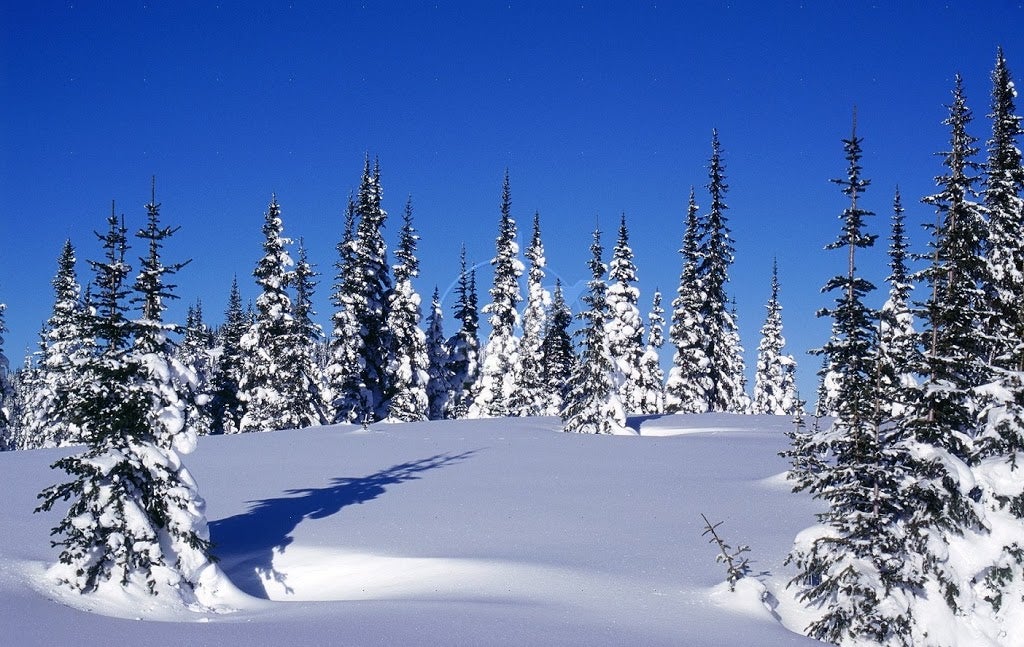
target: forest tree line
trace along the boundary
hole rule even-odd
[[[13,450],[87,442],[66,404],[84,378],[80,367],[103,354],[102,319],[122,315],[134,325],[159,329],[170,361],[181,367],[181,378],[168,385],[187,406],[184,424],[202,436],[341,423],[391,422],[506,416],[562,415],[570,431],[599,432],[625,431],[625,414],[693,413],[716,411],[791,414],[797,410],[793,357],[784,354],[777,276],[774,271],[752,398],[747,395],[738,329],[726,289],[734,251],[723,198],[727,189],[718,134],[714,132],[709,170],[710,209],[701,215],[692,188],[682,238],[680,280],[667,323],[661,293],[655,293],[646,320],[640,311],[638,281],[625,213],[621,219],[610,258],[605,260],[601,232],[595,230],[585,310],[573,314],[557,280],[552,291],[545,287],[546,265],[539,214],[533,215],[531,239],[521,256],[508,172],[503,182],[489,302],[480,308],[475,269],[467,269],[463,247],[453,313],[458,330],[447,336],[436,287],[427,309],[412,283],[420,275],[412,201],[406,202],[392,262],[382,233],[386,222],[379,165],[366,160],[357,193],[348,202],[331,289],[331,330],[326,332],[314,321],[313,298],[319,277],[302,244],[285,237],[280,205],[275,195],[263,216],[263,254],[252,273],[259,291],[255,304],[243,305],[237,279],[232,284],[222,326],[208,326],[199,301],[189,306],[183,326],[165,321],[165,301],[178,298],[172,277],[188,263],[166,261],[164,248],[178,228],[163,225],[154,187],[145,227],[134,234],[143,251],[133,280],[116,295],[100,295],[97,274],[83,290],[77,271],[75,246],[67,240],[58,259],[52,312],[41,330],[39,348],[7,381],[4,391],[5,448]],[[128,276],[130,239],[125,219],[112,207],[105,232],[95,234]],[[661,358],[667,340],[674,351],[667,377]],[[480,315],[488,317],[489,334],[481,340]],[[95,274],[101,261],[88,261]]]

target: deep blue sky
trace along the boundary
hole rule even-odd
[[[749,367],[758,344],[773,255],[778,257],[788,350],[797,356],[801,389],[810,398],[818,361],[804,353],[824,341],[829,325],[813,313],[830,302],[819,287],[845,265],[842,253],[821,251],[835,236],[845,200],[829,179],[846,173],[841,138],[848,136],[854,104],[864,145],[864,176],[873,181],[862,204],[878,213],[873,230],[886,237],[894,187],[901,186],[915,249],[927,242],[919,224],[934,219],[919,198],[931,192],[948,136],[943,124],[955,72],[962,73],[975,118],[972,133],[988,138],[989,77],[998,44],[1003,46],[1016,79],[1024,79],[1024,11],[1020,2],[806,3],[630,2],[226,2],[5,2],[0,10],[0,198],[0,302],[8,303],[5,352],[17,366],[53,305],[50,283],[64,238],[77,245],[83,282],[112,198],[133,228],[143,224],[153,174],[165,224],[182,226],[165,251],[167,261],[194,259],[178,278],[180,301],[170,313],[178,319],[188,303],[201,298],[208,320],[219,324],[233,274],[249,299],[257,294],[249,274],[260,254],[262,216],[273,191],[279,196],[287,235],[303,238],[323,275],[316,300],[324,324],[346,197],[357,186],[365,154],[380,159],[391,243],[407,196],[413,197],[423,271],[418,286],[426,301],[435,284],[445,291],[456,278],[459,246],[466,243],[472,261],[485,262],[493,256],[502,175],[510,169],[514,213],[525,244],[533,212],[540,211],[550,270],[570,286],[585,280],[590,233],[599,221],[610,253],[620,212],[627,215],[641,283],[641,309],[646,312],[656,286],[672,301],[680,267],[678,252],[688,190],[694,184],[703,208],[712,128],[719,129],[730,190],[726,202],[738,254],[731,275]],[[886,273],[884,245],[860,266],[880,284]],[[486,303],[490,274],[480,268],[481,304]],[[453,329],[450,294],[445,301],[448,331]]]

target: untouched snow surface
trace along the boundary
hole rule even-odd
[[[45,572],[59,552],[49,546],[49,531],[64,511],[33,515],[37,492],[65,476],[47,466],[73,449],[0,453],[3,493],[0,497],[0,645],[225,645],[644,645],[761,646],[821,644],[791,632],[779,620],[780,611],[789,624],[807,624],[783,586],[791,573],[781,565],[797,532],[813,523],[814,502],[791,493],[782,475],[788,464],[776,454],[787,446],[787,417],[712,415],[631,418],[639,437],[564,435],[556,418],[508,419],[334,427],[204,438],[186,460],[203,496],[220,566],[231,582],[220,585],[219,612],[195,612],[162,604],[162,599],[110,584],[87,596],[57,589]],[[749,544],[753,575],[730,592],[699,514],[706,514],[729,544]]]

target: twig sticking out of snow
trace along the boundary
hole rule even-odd
[[[702,512],[701,516],[705,523],[705,529],[701,536],[711,535],[709,542],[717,545],[720,551],[715,560],[726,565],[727,575],[727,581],[730,587],[730,591],[735,591],[735,585],[738,580],[749,574],[749,558],[739,558],[744,553],[749,552],[749,545],[739,545],[735,550],[719,536],[716,530],[723,522],[712,524]]]

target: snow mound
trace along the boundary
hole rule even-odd
[[[723,582],[711,588],[708,594],[711,601],[715,606],[731,612],[770,622],[778,621],[771,608],[766,602],[768,592],[764,584],[755,578],[745,577],[738,580],[733,591],[727,582]]]
[[[200,587],[204,592],[181,591],[167,583],[174,578],[173,572],[168,569],[166,578],[160,577],[160,567],[153,569],[157,578],[156,595],[151,595],[142,581],[133,581],[124,586],[114,581],[102,582],[95,591],[83,595],[60,583],[58,579],[60,565],[50,566],[38,561],[25,561],[17,566],[24,583],[45,597],[77,610],[117,618],[169,622],[200,622],[208,619],[208,615],[231,613],[242,608],[250,608],[260,602],[239,591],[217,568],[208,568],[200,578]]]
[[[418,599],[452,599],[475,600],[549,597],[553,592],[552,583],[566,580],[570,575],[557,569],[491,560],[452,558],[391,556],[326,547],[295,546],[275,552],[272,571],[259,573],[268,598],[273,601],[332,601]]]

